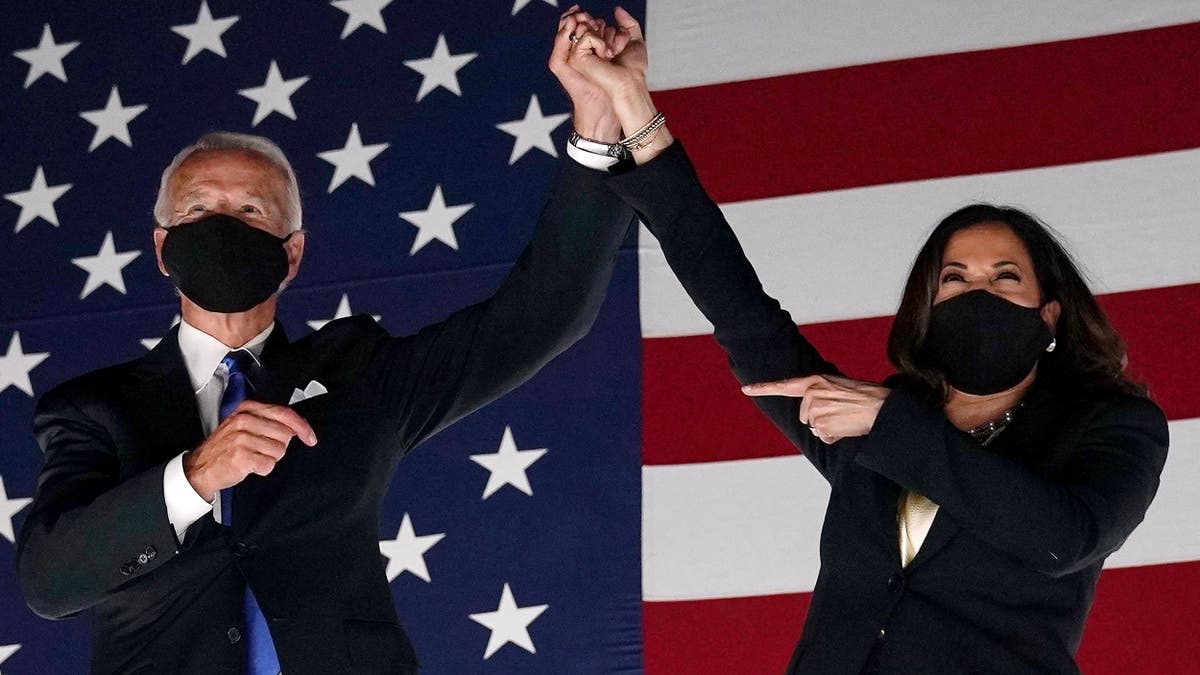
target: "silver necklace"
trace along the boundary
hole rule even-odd
[[[983,424],[969,430],[965,432],[982,445],[986,446],[1011,423],[1017,410],[1023,406],[1023,402],[1003,412],[1003,413],[996,418]]]

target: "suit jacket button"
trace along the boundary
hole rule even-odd
[[[901,575],[897,573],[892,575],[887,582],[887,588],[889,592],[895,593],[901,590],[903,586],[903,579]]]
[[[241,638],[241,634],[238,628],[234,627],[230,627],[226,633],[227,638],[230,644],[235,644],[239,642]]]
[[[248,554],[249,550],[248,546],[242,542],[237,542],[233,545],[232,549],[233,555],[240,558],[244,557]]]

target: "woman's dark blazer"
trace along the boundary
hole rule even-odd
[[[1148,399],[1124,394],[1058,388],[1038,382],[1010,426],[985,448],[951,425],[941,410],[900,387],[892,388],[869,435],[825,445],[798,421],[798,399],[776,397],[755,400],[761,409],[830,482],[832,489],[820,541],[821,569],[789,673],[967,673],[1078,672],[1073,659],[1103,563],[1142,520],[1158,486],[1169,440],[1164,413]],[[608,181],[660,241],[668,262],[697,306],[713,324],[739,382],[771,381],[812,373],[837,373],[798,332],[792,318],[765,292],[722,213],[705,193],[678,141],[655,160]],[[917,558],[905,569],[898,556],[897,503],[905,488],[927,496],[941,506]]]

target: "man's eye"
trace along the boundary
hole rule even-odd
[[[241,208],[241,212],[246,213],[259,213],[260,211],[256,206],[250,205],[243,205]]]
[[[189,212],[202,212],[206,209],[203,205],[197,204],[190,207]]]

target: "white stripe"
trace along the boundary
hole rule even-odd
[[[727,204],[722,207],[768,292],[777,298],[799,324],[894,314],[911,262],[933,226],[951,211],[975,200],[1024,207],[1062,233],[1067,248],[1090,276],[1097,294],[1200,282],[1200,190],[1196,190],[1196,176],[1200,175],[1200,149],[1053,167],[893,184]],[[664,337],[712,333],[712,325],[697,311],[666,264],[659,244],[643,227],[639,237],[640,312],[643,337]]]
[[[667,466],[643,467],[643,599],[648,601],[726,598],[812,591],[819,570],[818,541],[829,490],[825,482],[806,460],[798,456]],[[1108,559],[1106,567],[1144,565],[1200,559],[1200,499],[1194,485],[1200,473],[1200,418],[1170,422],[1171,447],[1159,492],[1145,520],[1123,548]]]
[[[1140,0],[1134,4],[1106,0],[923,0],[891,3],[874,0],[845,0],[838,2],[797,2],[793,0],[756,0],[752,2],[725,0],[648,0],[646,30],[652,58],[649,79],[652,89],[668,89],[751,79],[905,58],[1061,40],[1200,21],[1200,5],[1193,0]]]
[[[811,590],[819,568],[817,550],[823,515],[830,487],[806,460],[798,456],[692,464],[643,467],[642,583],[644,600],[675,600],[764,595]]]
[[[1184,561],[1200,560],[1200,495],[1196,484],[1200,476],[1200,417],[1169,422],[1170,447],[1159,490],[1147,513],[1145,521],[1138,527],[1122,547],[1106,561],[1106,567],[1124,567]]]

